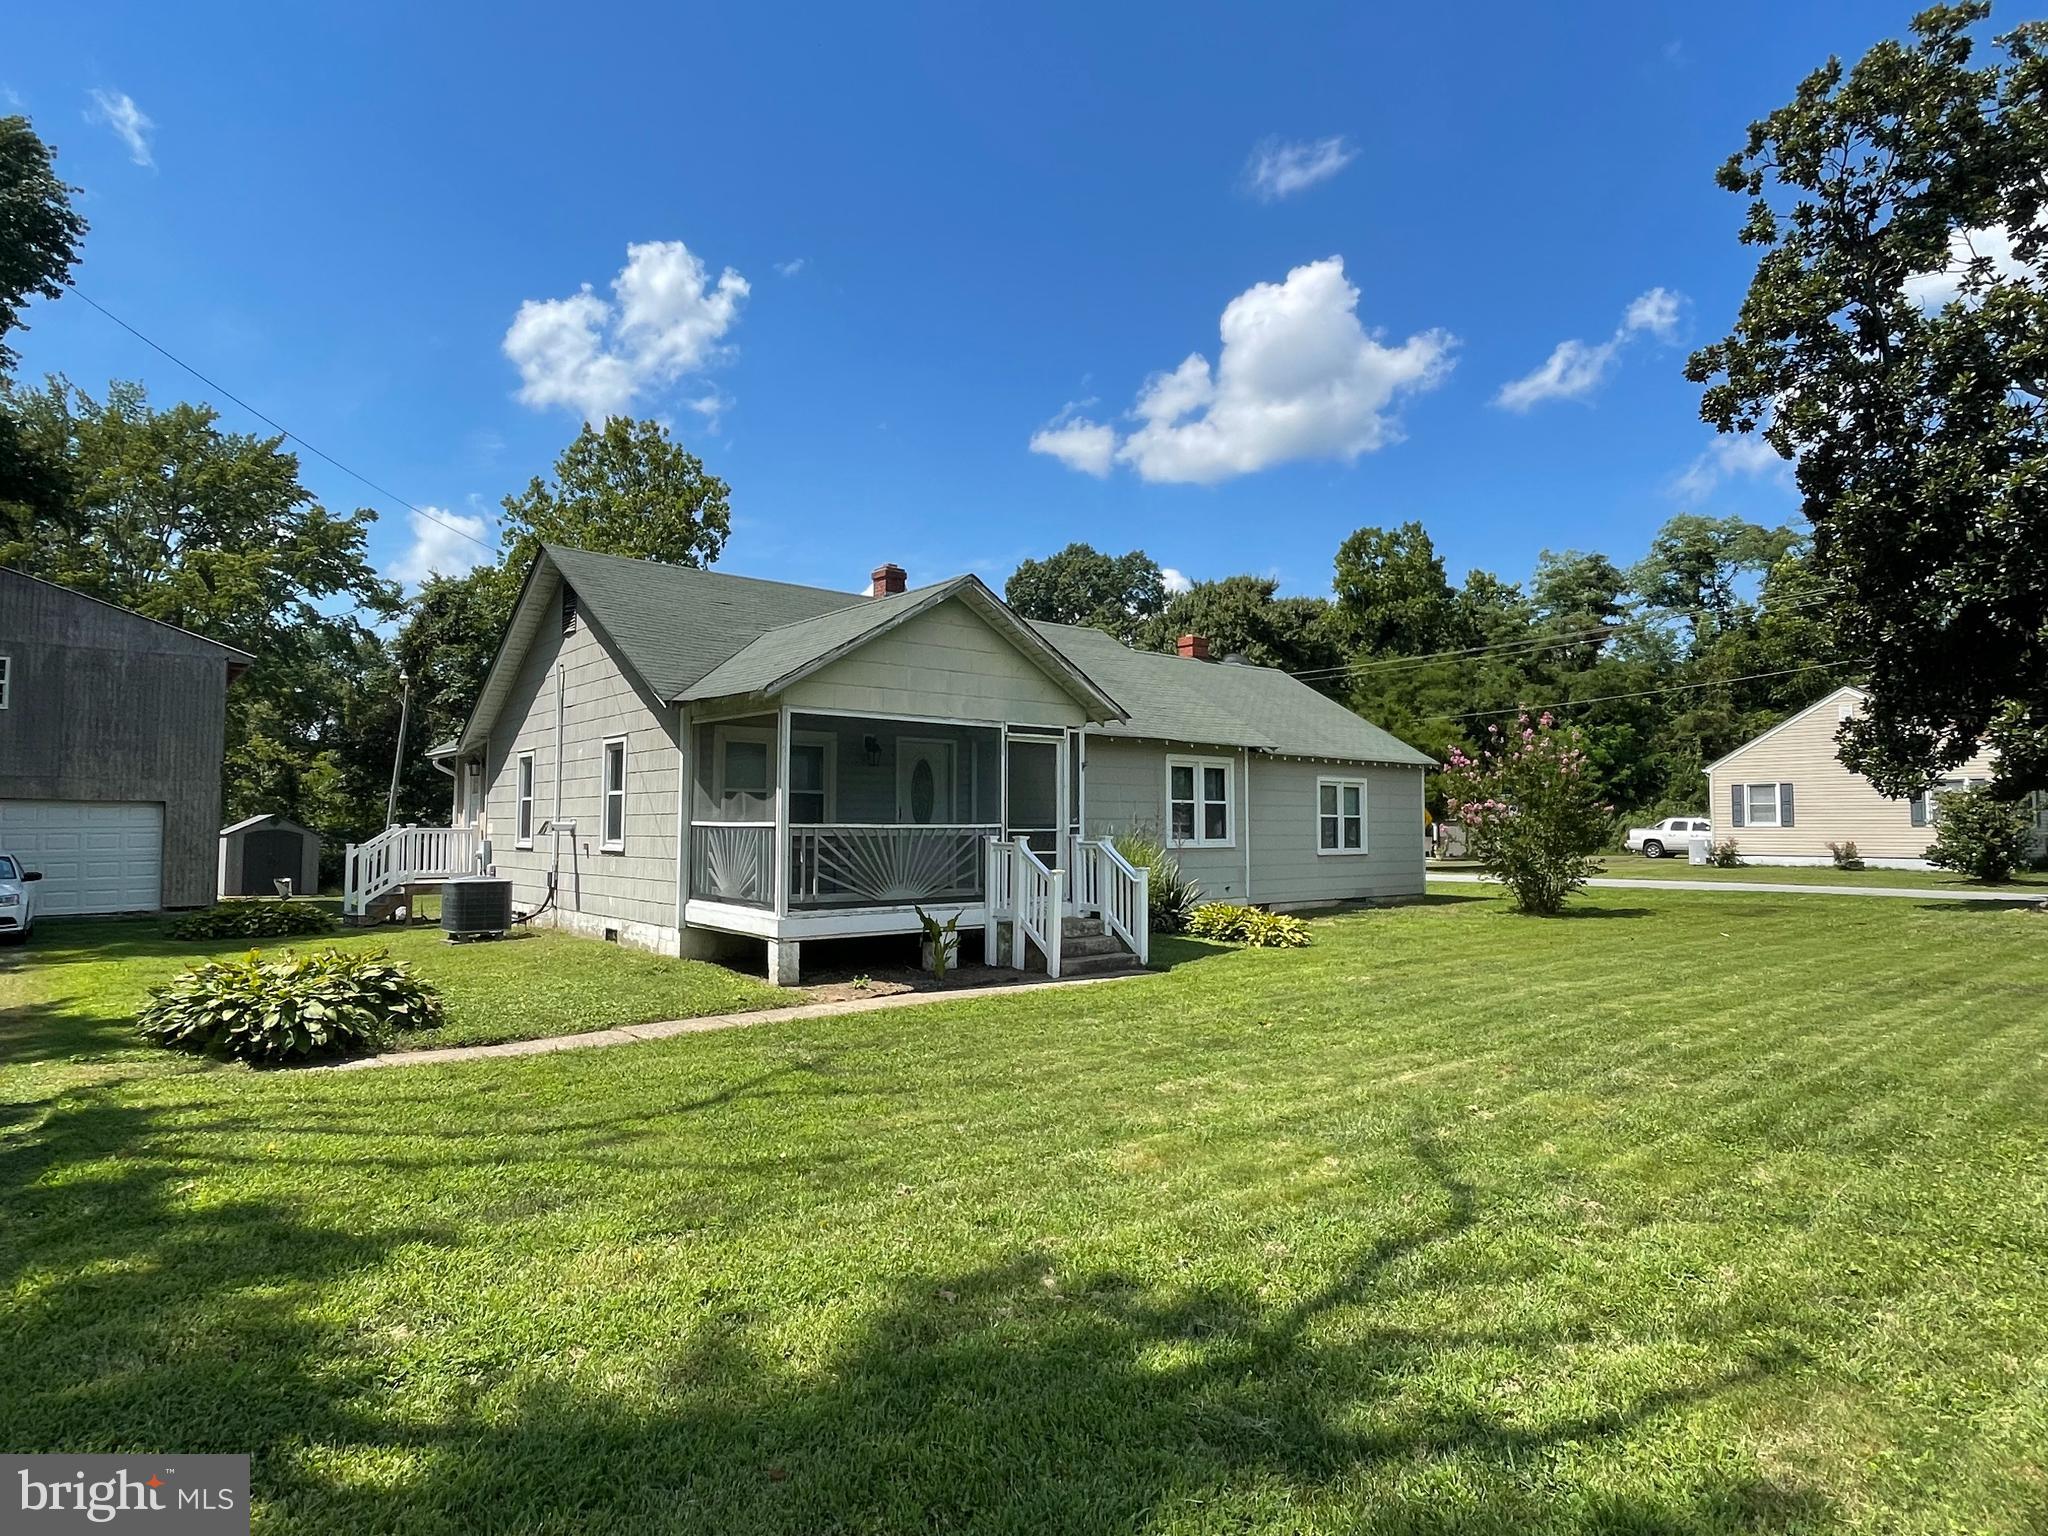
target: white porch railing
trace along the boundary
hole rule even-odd
[[[1108,839],[1088,840],[1072,838],[1075,910],[1100,915],[1107,930],[1122,941],[1141,965],[1149,963],[1149,868],[1139,868],[1129,863]]]
[[[1060,974],[1064,915],[1062,895],[1063,872],[1046,865],[1023,839],[1005,843],[992,840],[990,847],[1010,850],[1012,903],[1009,914],[1012,924],[1011,964],[1014,969],[1025,969],[1027,940],[1037,944],[1045,960],[1047,977],[1057,979]]]
[[[360,917],[379,898],[410,883],[462,875],[471,872],[476,850],[475,831],[469,827],[392,827],[363,843],[346,845],[343,872],[343,914]]]
[[[973,902],[982,899],[985,841],[1000,833],[1000,827],[982,824],[932,825],[926,824],[800,824],[791,827],[791,905],[800,907],[935,902]]]
[[[691,831],[690,893],[693,898],[757,906],[774,906],[775,823],[771,822],[710,822],[694,822]]]

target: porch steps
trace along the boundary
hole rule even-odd
[[[1141,971],[1135,958],[1119,939],[1109,933],[1099,916],[1068,916],[1062,919],[1062,978]],[[1029,944],[1026,953],[1026,970],[1043,972],[1046,964],[1035,944]]]

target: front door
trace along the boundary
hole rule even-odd
[[[907,737],[900,740],[897,762],[897,822],[918,825],[950,825],[955,823],[956,744],[950,741]]]
[[[1060,863],[1063,795],[1061,782],[1064,751],[1063,739],[1013,736],[1008,739],[1007,830],[1010,839],[1024,839],[1041,860],[1056,867]]]

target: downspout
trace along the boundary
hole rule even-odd
[[[1244,761],[1244,785],[1241,822],[1244,863],[1244,905],[1253,904],[1251,831],[1252,809],[1251,772],[1251,749],[1247,746],[1242,749]]]
[[[558,662],[555,672],[556,688],[554,788],[554,809],[551,824],[551,864],[548,882],[548,899],[553,902],[559,889],[560,840],[563,803],[565,687],[565,666]]]

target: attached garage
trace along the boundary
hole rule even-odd
[[[158,910],[163,902],[163,806],[155,803],[0,800],[0,849],[16,855],[27,869],[40,871],[44,877],[36,892],[36,915],[45,916]]]

